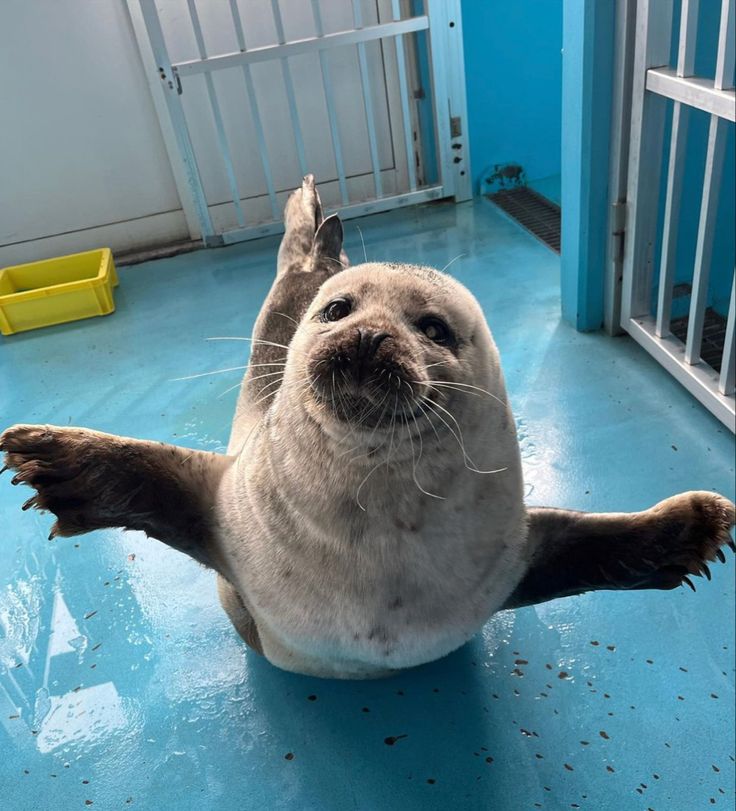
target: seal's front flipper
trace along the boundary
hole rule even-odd
[[[107,527],[122,527],[141,530],[204,564],[217,568],[215,551],[212,544],[212,509],[216,489],[223,472],[233,462],[230,457],[158,443],[131,439],[80,428],[37,425],[15,425],[0,435],[0,450],[5,452],[5,466],[15,472],[12,484],[29,484],[37,491],[22,507],[51,511],[57,518],[50,535],[72,536]]]
[[[719,495],[706,492],[689,492],[672,497],[641,513],[590,514],[556,509],[529,509],[529,569],[503,608],[514,608],[598,589],[672,589],[687,582],[693,588],[689,575],[710,576],[707,561],[726,560],[721,547],[727,545],[736,550],[729,531],[734,523],[734,504]]]

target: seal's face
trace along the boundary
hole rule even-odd
[[[479,323],[485,324],[479,307],[468,291],[449,277],[427,268],[372,263],[355,267],[337,274],[324,284],[303,319],[289,351],[290,374],[305,383],[304,405],[319,419],[373,431],[410,423],[429,413],[434,404],[445,402],[452,390],[432,382],[451,383],[464,380],[468,369],[476,366],[475,338]]]

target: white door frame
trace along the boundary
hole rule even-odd
[[[355,28],[323,35],[317,0],[312,0],[317,36],[289,42],[284,39],[277,0],[271,0],[279,44],[224,54],[206,56],[194,0],[187,1],[201,58],[171,63],[154,0],[126,0],[190,233],[209,246],[227,244],[280,232],[283,228],[270,173],[265,138],[252,92],[250,104],[271,203],[271,220],[247,224],[211,75],[218,70],[241,66],[247,83],[251,64],[274,60],[280,61],[289,103],[289,114],[302,173],[306,173],[303,142],[290,84],[288,56],[309,53],[319,54],[341,201],[340,214],[345,219],[435,199],[451,197],[458,201],[472,197],[466,108],[460,0],[426,0],[426,15],[402,17],[399,0],[391,0],[391,21],[362,27],[358,0],[353,1]],[[327,56],[330,48],[356,46],[361,69],[361,89],[364,101],[375,195],[368,200],[352,201],[348,192],[332,98],[331,80]],[[384,194],[376,153],[376,134],[371,108],[365,57],[365,42],[393,40],[398,67],[404,147],[406,151],[407,185],[396,194]],[[206,197],[181,98],[188,77],[202,73],[205,78],[221,155],[225,166],[239,227],[223,230],[216,227]],[[428,31],[439,182],[422,188],[417,183],[413,106],[406,62],[406,37],[417,31]],[[235,27],[242,42],[242,28],[235,0],[229,0]],[[299,186],[300,178],[294,178],[293,187]]]

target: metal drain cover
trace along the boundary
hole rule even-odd
[[[488,196],[491,201],[507,213],[530,233],[556,252],[560,253],[561,212],[560,207],[528,187],[521,186],[508,190],[501,190]]]
[[[701,357],[703,361],[713,368],[719,374],[721,370],[723,352],[725,344],[727,320],[710,307],[705,310],[701,349]],[[684,343],[686,342],[689,319],[689,315],[671,321],[670,328],[671,332]]]

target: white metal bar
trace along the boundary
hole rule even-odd
[[[406,61],[402,33],[395,36],[395,42],[402,112],[407,160],[407,166],[410,188],[413,192],[417,189],[416,166],[415,160],[412,122],[409,107]],[[393,21],[398,22],[401,18],[399,0],[392,0],[391,4]]]
[[[349,199],[340,137],[334,100],[334,95],[327,53],[325,50],[319,50],[319,58],[326,103],[330,128],[333,151],[338,178],[338,182],[343,206],[349,205]],[[312,0],[312,8],[317,36],[322,37],[324,33],[320,9],[318,0]]]
[[[679,38],[677,68],[677,75],[681,77],[692,76],[694,72],[694,67],[697,33],[697,25],[699,5],[699,0],[682,0]]]
[[[736,269],[733,278],[724,345],[719,382],[719,390],[722,395],[729,395],[733,396],[736,391]]]
[[[250,65],[242,64],[242,71],[246,87],[253,124],[255,131],[267,189],[274,219],[279,219],[281,213],[277,201],[264,130],[260,114],[253,80]],[[247,47],[239,10],[237,4],[237,0],[229,0],[230,8],[239,48],[245,53]]]
[[[734,88],[734,77],[736,38],[736,0],[722,0],[722,10],[720,22],[719,36],[715,77],[715,88],[719,90]]]
[[[140,10],[158,72],[164,91],[164,97],[174,135],[181,157],[187,182],[200,227],[201,235],[206,244],[210,244],[217,239],[209,211],[194,150],[169,57],[154,0],[140,0]]]
[[[721,90],[717,88],[712,80],[695,77],[678,77],[675,71],[669,68],[660,68],[647,71],[646,89],[659,96],[669,98],[699,109],[732,122],[736,121],[736,93],[732,90]]]
[[[277,35],[278,46],[268,46],[271,53],[268,58],[273,58],[273,51],[279,50],[278,56],[280,59],[283,79],[286,92],[298,160],[302,175],[308,174],[308,168],[303,138],[301,129],[290,67],[288,61],[288,56],[295,54],[288,52],[278,0],[271,0],[272,12]],[[264,60],[256,58],[252,59],[242,59],[242,57],[256,57],[267,49],[253,49],[247,53],[230,55],[236,57],[241,57],[239,64],[248,64]],[[230,66],[225,63],[226,57],[216,57],[220,66]],[[217,65],[211,66],[207,69],[217,69]]]
[[[237,221],[241,227],[245,227],[245,219],[240,202],[240,195],[231,154],[219,104],[211,74],[205,73],[205,79],[208,96],[212,112],[222,159],[224,164],[232,201],[235,208]],[[196,6],[195,0],[187,0],[187,6],[198,50],[201,58],[206,59],[206,49]]]
[[[397,22],[385,23],[356,30],[326,34],[321,37],[309,38],[251,49],[244,53],[230,53],[197,60],[188,60],[173,64],[180,76],[184,76],[232,67],[242,64],[250,64],[277,59],[285,59],[292,56],[371,41],[427,29],[429,25],[428,16],[418,16]]]
[[[626,193],[628,167],[634,32],[635,0],[620,0],[616,5],[615,12],[614,73],[611,124],[611,155],[609,179],[609,213],[608,260],[604,298],[604,328],[609,335],[621,334],[621,289],[623,253],[622,249],[625,232]]]
[[[674,101],[673,108],[664,218],[663,224],[656,323],[656,334],[660,337],[667,336],[670,332],[673,287],[676,269],[676,258],[685,156],[689,118],[689,108],[680,102]],[[697,37],[697,28],[699,0],[682,0],[676,74],[680,77],[693,76]]]
[[[369,144],[369,148],[373,172],[376,197],[382,197],[382,185],[376,133],[370,79],[368,68],[365,43],[361,42],[357,44],[360,73]],[[361,0],[353,0],[353,14],[355,26],[359,30],[363,28]]]
[[[710,123],[703,183],[703,189],[695,257],[693,283],[687,335],[685,358],[686,363],[692,364],[700,362],[700,355],[704,318],[707,301],[708,285],[724,157],[727,131],[725,120],[713,115]]]
[[[185,217],[188,231],[192,240],[198,240],[202,234],[200,218],[188,176],[188,166],[185,161],[175,132],[167,98],[167,89],[159,71],[159,66],[154,55],[150,36],[145,23],[139,0],[126,0],[126,6],[145,73],[167,154],[174,178],[177,192]],[[167,69],[171,77],[170,66],[167,59]]]
[[[736,432],[736,397],[721,394],[718,388],[719,376],[711,367],[704,363],[696,365],[688,365],[683,362],[685,349],[681,341],[673,336],[662,338],[656,336],[654,320],[649,316],[628,320],[623,325],[632,338],[645,349],[676,379],[723,423],[733,432]]]
[[[414,192],[373,200],[369,202],[352,204],[340,209],[340,219],[345,220],[400,208],[442,198],[446,195],[443,186],[439,185],[421,189]],[[279,222],[229,231],[222,236],[225,245],[283,232],[283,223]]]
[[[431,24],[429,41],[432,81],[434,120],[439,173],[447,196],[455,196],[456,192],[452,159],[449,92],[448,85],[447,43],[442,26],[448,24],[446,0],[426,0]]]
[[[468,138],[468,122],[465,78],[464,73],[464,57],[461,0],[441,0],[447,16],[444,20],[437,20],[431,30],[433,41],[439,35],[444,34],[444,45],[448,108],[446,118],[459,123],[459,134],[448,133],[452,138],[452,145],[448,141],[446,161],[452,176],[454,197],[457,202],[472,199],[472,183],[470,159],[470,146]],[[433,11],[436,6],[433,0],[429,0],[429,7]],[[430,22],[434,19],[430,13]]]
[[[676,266],[676,253],[679,230],[679,223],[689,116],[689,108],[675,101],[673,112],[663,230],[659,283],[656,328],[657,335],[661,337],[669,334],[671,317],[672,295]]]
[[[631,129],[627,191],[627,233],[624,245],[623,277],[621,315],[622,326],[625,330],[631,317],[643,315],[649,312],[656,232],[661,158],[664,132],[665,102],[662,97],[645,92],[647,77],[650,68],[668,64],[671,38],[672,0],[639,0],[635,30],[635,53],[632,84]]]

